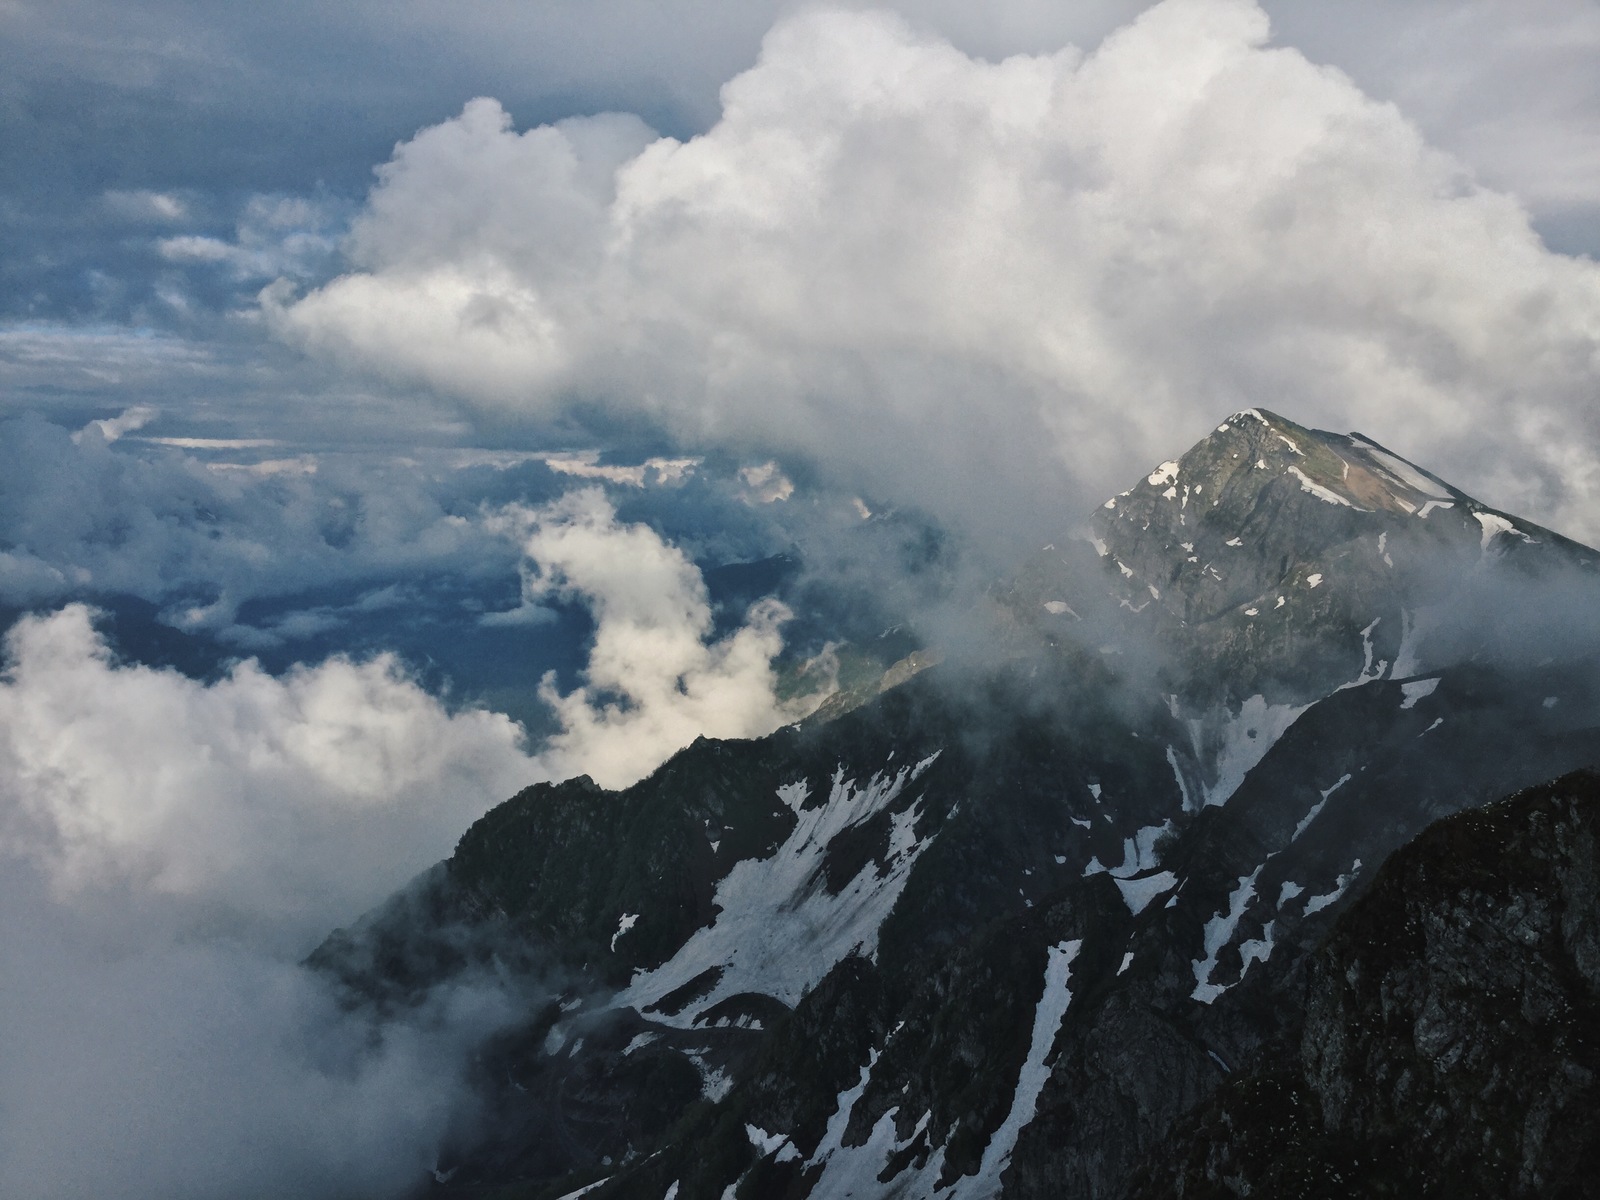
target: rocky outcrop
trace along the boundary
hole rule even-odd
[[[1600,1187],[1600,773],[1583,771],[1438,823],[1392,857],[1308,964],[1303,1030],[1251,1075],[1226,1087],[1157,1154],[1130,1195],[1139,1200],[1161,1196],[1297,1196],[1584,1197]]]

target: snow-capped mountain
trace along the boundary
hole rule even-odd
[[[1003,648],[981,665],[951,662],[910,677],[857,710],[748,742],[698,741],[634,788],[611,794],[582,779],[525,790],[475,823],[448,861],[312,957],[360,1003],[400,1006],[442,979],[479,969],[539,976],[549,988],[519,1031],[484,1049],[481,1084],[490,1123],[453,1150],[445,1192],[608,1197],[1113,1197],[1125,1194],[1136,1166],[1225,1083],[1301,1035],[1312,953],[1388,856],[1436,819],[1600,760],[1600,678],[1580,645],[1537,654],[1482,617],[1478,599],[1551,593],[1600,600],[1594,552],[1474,500],[1367,439],[1308,430],[1265,411],[1245,411],[1105,505],[1078,543],[1067,532],[994,592]]]

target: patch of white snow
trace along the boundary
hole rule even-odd
[[[617,929],[610,942],[610,949],[614,954],[619,939],[634,927],[640,914],[633,914],[624,914],[620,917]],[[715,850],[715,844],[713,844],[713,853]]]
[[[1400,706],[1402,710],[1412,709],[1420,700],[1432,694],[1437,688],[1440,682],[1439,676],[1430,679],[1416,680],[1401,684],[1404,698]]]
[[[1239,922],[1254,896],[1255,882],[1262,868],[1258,866],[1250,875],[1240,878],[1237,887],[1230,895],[1226,912],[1217,914],[1207,922],[1204,932],[1205,958],[1193,961],[1193,968],[1196,985],[1191,995],[1193,999],[1209,1005],[1226,990],[1228,986],[1214,984],[1210,981],[1221,950],[1231,938]]]
[[[1131,914],[1138,915],[1155,899],[1171,890],[1177,883],[1177,876],[1172,871],[1162,871],[1156,874],[1133,878],[1113,877]]]
[[[1347,772],[1328,789],[1320,792],[1321,799],[1309,809],[1306,814],[1297,825],[1290,839],[1291,843],[1297,840],[1312,823],[1322,810],[1328,801],[1329,797],[1353,777]]]
[[[1356,508],[1348,499],[1313,481],[1298,468],[1290,466],[1287,472],[1299,481],[1302,491],[1306,492],[1327,503]]]
[[[821,874],[826,848],[838,834],[886,809],[939,757],[937,753],[892,774],[882,771],[861,785],[836,772],[827,802],[811,809],[803,806],[809,790],[803,781],[780,788],[777,795],[796,813],[796,827],[771,857],[741,860],[718,885],[713,901],[719,912],[712,925],[697,930],[672,958],[654,970],[638,973],[614,1003],[642,1010],[711,967],[722,967],[721,977],[707,995],[675,1017],[661,1017],[662,1022],[690,1028],[696,1011],[742,991],[765,994],[792,1006],[838,962],[852,952],[876,953],[878,928],[897,900],[916,862],[933,838],[917,841],[910,831],[921,810],[920,800],[893,818],[888,856],[881,877],[878,864],[869,861],[835,896],[823,885]]]
[[[1007,1116],[989,1141],[976,1176],[960,1182],[951,1194],[953,1200],[992,1200],[1000,1195],[1002,1171],[1009,1165],[1019,1134],[1035,1118],[1038,1100],[1050,1073],[1045,1061],[1053,1045],[1071,1001],[1070,968],[1081,946],[1081,940],[1070,940],[1050,948],[1046,967],[1044,992],[1035,1011],[1029,1050],[1020,1072]]]
[[[1325,909],[1339,900],[1346,892],[1361,868],[1361,861],[1358,857],[1353,863],[1350,871],[1340,875],[1333,890],[1325,894],[1313,897],[1306,902],[1304,913],[1308,916]]]
[[[1224,804],[1282,735],[1309,706],[1270,704],[1259,694],[1243,701],[1237,714],[1225,709],[1213,712],[1209,718],[1191,719],[1189,724],[1197,755],[1203,758],[1208,744],[1215,747],[1214,759],[1215,781],[1203,787],[1204,806]],[[1169,761],[1176,762],[1169,750]]]

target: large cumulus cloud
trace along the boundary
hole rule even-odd
[[[1270,43],[1266,14],[1249,0],[1165,0],[1094,50],[980,61],[885,14],[826,11],[788,19],[767,36],[758,65],[723,87],[721,120],[687,143],[663,137],[637,150],[638,127],[610,118],[516,132],[496,103],[484,99],[397,149],[354,232],[354,271],[303,297],[269,291],[265,307],[279,333],[319,352],[459,396],[484,409],[547,414],[594,406],[664,427],[685,441],[755,444],[816,457],[858,487],[863,479],[989,531],[1046,526],[1063,498],[1078,504],[1202,433],[1218,414],[1251,403],[1272,404],[1307,422],[1360,428],[1498,503],[1594,539],[1600,436],[1589,402],[1600,335],[1600,268],[1546,251],[1515,199],[1484,189],[1391,106],[1368,98],[1344,75]]]

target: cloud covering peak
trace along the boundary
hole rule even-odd
[[[1238,406],[1273,402],[1307,422],[1358,428],[1418,455],[1497,502],[1594,538],[1600,435],[1587,404],[1600,338],[1600,267],[1547,251],[1516,200],[1483,188],[1390,105],[1369,99],[1344,75],[1271,42],[1267,15],[1250,0],[1165,0],[1084,55],[1073,49],[985,62],[887,13],[823,10],[785,19],[766,37],[758,64],[723,87],[721,120],[692,140],[647,139],[629,118],[596,118],[515,132],[495,101],[480,100],[396,150],[356,227],[353,271],[297,299],[283,286],[263,294],[266,312],[279,334],[338,361],[424,384],[489,412],[542,420],[598,409],[696,445],[731,444],[811,457],[855,487],[865,481],[981,530],[1026,523],[1039,498],[1085,501]]]

